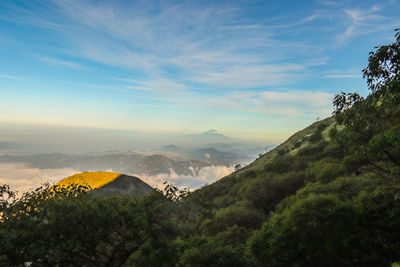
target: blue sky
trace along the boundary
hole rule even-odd
[[[360,71],[367,65],[368,52],[375,46],[392,42],[395,28],[400,26],[400,3],[394,0],[384,1],[170,1],[89,1],[65,0],[43,1],[12,1],[2,0],[0,7],[0,123],[11,125],[58,127],[84,127],[138,131],[144,133],[192,133],[215,129],[234,137],[268,143],[279,142],[319,118],[324,118],[332,113],[331,102],[333,95],[342,90],[367,94],[366,84]]]

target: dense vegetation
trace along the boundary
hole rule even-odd
[[[397,30],[394,44],[382,46],[370,54],[368,66],[363,72],[370,89],[370,95],[364,99],[356,93],[341,93],[334,98],[335,113],[333,117],[320,121],[297,133],[275,149],[262,156],[253,163],[218,181],[189,194],[168,184],[165,192],[155,191],[143,198],[121,197],[100,198],[88,197],[83,187],[57,188],[43,188],[25,195],[19,200],[13,201],[13,192],[5,185],[0,190],[0,266],[18,266],[29,263],[33,266],[271,266],[389,266],[400,261],[400,89],[400,35]]]

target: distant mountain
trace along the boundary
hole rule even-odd
[[[175,152],[177,152],[181,150],[180,147],[176,146],[178,145],[171,144],[170,145],[166,145],[162,147],[161,148],[162,151]]]
[[[11,150],[23,148],[23,145],[19,143],[13,142],[0,142],[0,150],[4,150],[9,149]]]
[[[219,159],[229,159],[229,161],[230,161],[239,157],[235,154],[230,152],[223,152],[216,149],[212,147],[209,147],[200,149],[194,151],[193,154],[197,159],[202,160],[209,160],[216,161]]]
[[[65,187],[71,184],[77,184],[81,185],[90,186],[92,190],[88,192],[96,196],[112,196],[125,194],[135,196],[140,196],[144,195],[148,193],[152,190],[152,187],[138,178],[133,176],[130,176],[118,173],[106,172],[83,172],[63,179],[56,184],[60,186]]]
[[[209,130],[205,132],[200,134],[200,135],[210,138],[218,139],[229,140],[231,141],[231,138],[221,133],[214,129],[210,129],[212,130]]]
[[[193,169],[196,169],[212,165],[213,164],[205,160],[174,160],[170,158],[163,155],[156,154],[145,157],[137,164],[136,169],[129,170],[130,173],[138,173],[150,176],[161,174],[166,174],[172,171],[178,175],[182,175],[186,176],[189,175],[193,175]]]
[[[162,174],[167,174],[172,171],[177,174],[187,176],[193,175],[193,169],[198,169],[203,167],[221,164],[220,161],[213,161],[203,157],[198,153],[192,154],[193,150],[188,151],[182,150],[178,152],[166,151],[162,154],[154,154],[150,155],[140,154],[98,154],[82,155],[52,154],[16,155],[0,155],[0,163],[23,163],[33,168],[46,169],[69,168],[84,171],[100,171],[113,170],[111,172],[137,174],[139,177],[145,175],[150,176]],[[230,165],[236,162],[236,160],[232,163],[229,158],[225,158],[224,165]]]
[[[99,188],[92,190],[91,193],[95,196],[101,196],[105,197],[110,196],[123,195],[142,196],[148,194],[153,188],[149,185],[137,177],[121,174],[119,177],[107,184]]]
[[[231,143],[235,141],[232,138],[225,135],[217,131],[217,130],[212,129],[205,132],[198,134],[193,134],[184,136],[182,141],[187,142],[189,142],[193,144],[201,145],[213,143]]]

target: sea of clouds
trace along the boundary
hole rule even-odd
[[[0,184],[9,184],[13,190],[16,190],[20,193],[36,189],[38,187],[47,182],[53,184],[66,177],[83,171],[71,168],[41,169],[35,168],[23,163],[0,163]],[[220,165],[218,166],[209,166],[201,168],[192,168],[192,175],[188,175],[184,176],[176,174],[174,170],[170,169],[168,173],[164,173],[152,176],[139,173],[126,173],[129,175],[136,176],[152,186],[161,189],[165,188],[164,181],[179,187],[185,187],[193,190],[205,185],[212,183],[221,178],[233,172],[235,167],[231,166],[227,167],[227,166]],[[103,171],[113,171],[109,169]]]

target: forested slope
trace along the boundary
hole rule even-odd
[[[186,201],[197,208],[188,230],[178,241],[182,252],[180,262],[184,265],[222,265],[227,263],[231,266],[389,266],[400,259],[400,203],[399,198],[400,154],[400,35],[397,31],[396,42],[379,48],[370,54],[368,67],[362,71],[370,89],[370,95],[365,99],[356,93],[340,93],[332,100],[335,107],[334,117],[317,122],[294,135],[278,147],[264,155],[248,166],[224,178],[193,193]]]

